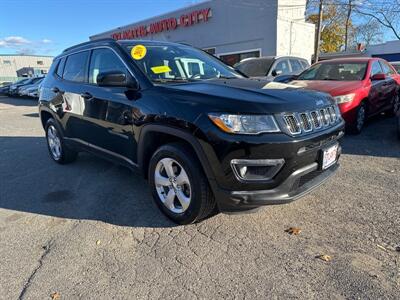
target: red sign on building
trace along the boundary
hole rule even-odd
[[[159,21],[145,25],[138,26],[133,28],[118,32],[112,34],[111,37],[116,40],[141,38],[166,31],[174,30],[180,27],[186,27],[194,25],[200,23],[208,21],[211,16],[211,8],[207,8],[194,11],[186,14],[182,14],[179,18],[171,18],[163,19]]]

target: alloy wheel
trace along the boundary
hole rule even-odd
[[[47,130],[47,139],[51,154],[55,160],[59,160],[61,157],[61,151],[62,151],[61,147],[61,143],[60,139],[58,135],[57,129],[52,125],[50,125]]]
[[[178,214],[185,212],[188,208],[191,202],[192,194],[191,184],[186,171],[177,161],[171,158],[162,158],[156,165],[154,176],[155,185],[157,192],[159,198],[166,208],[172,212]]]

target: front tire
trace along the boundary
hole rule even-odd
[[[148,177],[153,197],[157,205],[164,214],[173,221],[179,224],[189,224],[194,223],[207,217],[215,209],[215,201],[212,193],[209,187],[207,179],[196,156],[190,148],[180,143],[162,145],[153,155],[150,161]]]
[[[367,107],[365,103],[366,102],[361,102],[359,106],[357,107],[356,112],[356,119],[354,122],[354,123],[349,126],[350,132],[354,134],[360,134],[365,124],[367,116]]]
[[[45,128],[47,144],[50,156],[54,161],[60,164],[66,164],[75,161],[77,157],[78,153],[75,151],[67,147],[63,139],[61,128],[53,118],[50,118],[46,123]]]

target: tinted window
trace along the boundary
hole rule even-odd
[[[298,79],[301,80],[324,80],[347,81],[358,81],[362,80],[365,76],[367,65],[367,63],[347,63],[336,62],[332,61],[332,62],[327,61],[327,62],[315,64],[300,75]]]
[[[63,74],[65,63],[65,57],[63,57],[59,62],[57,69],[56,75],[57,74],[61,79]]]
[[[63,79],[68,80],[76,82],[85,82],[86,80],[86,73],[87,65],[88,51],[83,51],[85,52],[81,52],[68,56],[65,66],[63,74]]]
[[[384,61],[380,61],[381,65],[382,68],[385,75],[390,76],[394,74],[395,74],[395,73],[391,67]]]
[[[298,72],[302,70],[303,70],[303,66],[301,64],[299,60],[295,59],[290,59],[290,61],[293,73],[294,72]]]
[[[108,49],[97,49],[93,50],[90,62],[89,77],[89,83],[97,83],[97,78],[98,74],[106,72],[114,71],[121,72],[125,74],[127,71],[125,66],[120,59],[112,50]]]
[[[255,77],[266,76],[273,62],[273,59],[254,59],[256,60],[251,60],[245,61],[236,65],[236,68],[243,73],[250,77]]]
[[[383,73],[381,66],[378,61],[374,61],[372,64],[371,73],[371,77],[377,74],[382,73]]]

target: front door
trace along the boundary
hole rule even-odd
[[[114,51],[108,48],[101,48],[92,50],[89,66],[89,71],[88,82],[82,95],[85,99],[84,104],[83,118],[90,129],[90,134],[86,134],[86,141],[92,146],[99,150],[111,155],[117,156],[122,159],[134,160],[136,149],[136,142],[134,138],[132,114],[135,102],[128,91],[126,87],[101,87],[97,85],[97,76],[101,73],[111,71],[119,71],[127,74],[128,71],[121,60]]]
[[[380,62],[384,73],[386,76],[386,78],[384,86],[383,97],[382,101],[383,101],[382,105],[385,109],[389,108],[393,106],[393,100],[395,99],[397,88],[397,83],[395,79],[394,78],[395,74],[396,74],[390,65],[386,62],[382,60]]]
[[[372,80],[372,76],[383,73],[383,71],[379,62],[380,61],[373,61],[371,67],[371,89],[369,95],[369,114],[373,114],[380,111],[382,108],[384,102],[384,98],[385,80]]]

